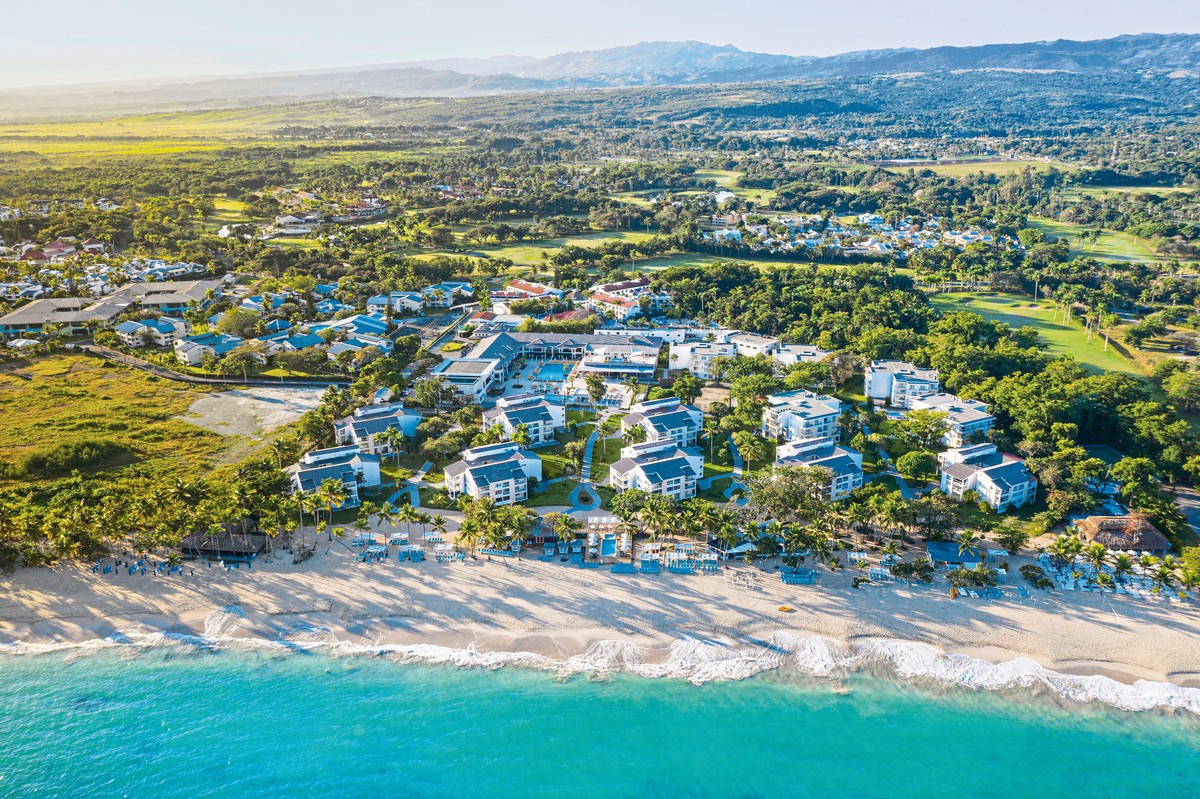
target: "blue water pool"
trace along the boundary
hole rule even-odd
[[[569,365],[561,362],[550,362],[541,365],[536,372],[535,379],[543,381],[554,382],[560,382],[565,380],[570,371]]]

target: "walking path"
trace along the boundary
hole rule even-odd
[[[591,469],[594,446],[599,439],[599,433],[600,421],[598,418],[596,426],[586,442],[584,457],[581,465],[580,474],[580,478],[581,482],[590,481]]]
[[[572,506],[572,511],[593,511],[600,508],[602,504],[598,493],[590,483],[580,482],[573,491],[569,494],[568,499]],[[581,494],[586,491],[591,501],[586,503],[582,501]]]
[[[425,475],[433,466],[432,462],[426,461],[417,472],[407,480],[405,485],[395,492],[387,501],[391,506],[395,507],[400,496],[408,494],[409,498],[409,502],[413,507],[417,508],[421,507],[419,491],[419,487]]]
[[[730,484],[723,492],[727,500],[733,500],[734,492],[740,489],[744,491],[746,487],[740,478],[744,475],[744,462],[740,453],[731,438],[728,442],[730,449],[733,468],[731,472],[714,475],[699,479],[697,485],[702,490],[707,490],[711,488],[714,482],[722,480],[730,480]],[[747,501],[744,496],[735,501],[739,505],[744,505]]]

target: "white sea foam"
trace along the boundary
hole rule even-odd
[[[66,652],[89,653],[105,649],[184,645],[220,648],[323,651],[331,655],[384,657],[397,662],[435,664],[484,669],[519,667],[548,671],[564,678],[579,674],[604,675],[623,672],[654,679],[684,679],[696,684],[743,679],[780,668],[818,677],[832,677],[863,669],[884,669],[903,679],[918,679],[982,690],[1048,689],[1068,701],[1101,703],[1127,711],[1162,709],[1184,711],[1200,716],[1200,689],[1144,680],[1127,685],[1105,676],[1070,675],[1050,670],[1025,657],[997,663],[945,652],[924,643],[887,639],[857,639],[850,643],[782,631],[759,643],[685,637],[672,643],[664,657],[625,639],[595,641],[585,652],[561,660],[531,652],[481,651],[474,645],[458,648],[429,644],[392,644],[339,640],[329,628],[307,625],[287,629],[277,640],[235,635],[245,618],[237,606],[210,612],[202,634],[192,635],[124,630],[104,638],[72,643],[64,642],[0,644],[0,654],[33,655]]]

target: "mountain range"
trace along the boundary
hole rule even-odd
[[[984,70],[1134,75],[1149,73],[1183,79],[1200,79],[1200,34],[1139,34],[1092,41],[1058,41],[921,49],[868,50],[824,57],[766,54],[697,42],[648,42],[600,50],[563,53],[545,58],[502,56],[490,58],[456,58],[335,69],[180,80],[142,81],[0,91],[0,112],[9,117],[25,112],[42,117],[51,107],[87,108],[94,112],[240,105],[349,97],[455,97],[611,87],[688,85]]]

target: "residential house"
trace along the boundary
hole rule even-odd
[[[621,491],[637,489],[682,500],[693,498],[696,494],[698,480],[703,476],[703,455],[696,449],[679,447],[675,441],[670,439],[629,445],[621,449],[621,458],[611,465],[609,483],[614,490]]]
[[[627,415],[622,418],[621,423],[622,434],[626,435],[636,426],[644,430],[647,442],[670,441],[681,447],[689,447],[695,445],[703,425],[703,413],[697,408],[691,405],[684,404],[676,396],[646,401],[632,406]]]
[[[420,313],[424,307],[424,296],[419,292],[404,292],[396,291],[386,295],[376,295],[369,298],[366,303],[366,308],[369,313],[385,314],[390,306],[394,312]]]
[[[990,443],[959,447],[940,454],[938,458],[941,471],[941,491],[960,500],[965,492],[975,490],[985,502],[998,512],[1032,503],[1036,499],[1038,482],[1020,457],[999,453],[995,445]]]
[[[465,494],[475,499],[490,498],[499,506],[525,501],[528,497],[528,482],[530,478],[540,480],[542,475],[542,464],[537,455],[521,448],[513,442],[504,442],[464,450],[462,460],[448,465],[444,470],[446,491],[452,498]]]
[[[423,298],[424,305],[428,307],[447,308],[453,306],[457,301],[468,299],[474,295],[474,288],[471,283],[461,282],[444,282],[438,284],[434,284],[424,287],[420,292]]]
[[[895,408],[908,409],[912,400],[938,393],[940,389],[938,372],[933,369],[921,369],[910,363],[892,360],[876,360],[870,362],[865,371],[864,393],[875,400],[886,403]]]
[[[911,410],[927,410],[946,414],[945,418],[948,428],[941,441],[945,446],[956,448],[975,442],[994,426],[994,418],[988,411],[987,404],[976,400],[964,400],[954,395],[943,393],[938,393],[911,400],[909,406]]]
[[[204,364],[205,358],[222,356],[243,343],[243,339],[232,335],[211,333],[185,337],[174,342],[173,346],[175,358],[182,363],[195,366]]]
[[[555,443],[554,432],[565,430],[565,409],[563,405],[549,402],[540,396],[532,393],[500,398],[494,408],[486,410],[483,415],[483,424],[486,429],[498,424],[504,432],[506,438],[511,440],[520,426],[524,425],[528,433],[531,445],[535,447]]]
[[[115,331],[125,345],[133,348],[151,345],[162,347],[172,346],[190,332],[190,325],[186,320],[169,317],[161,317],[156,319],[149,319],[142,321],[126,321],[116,326]]]

